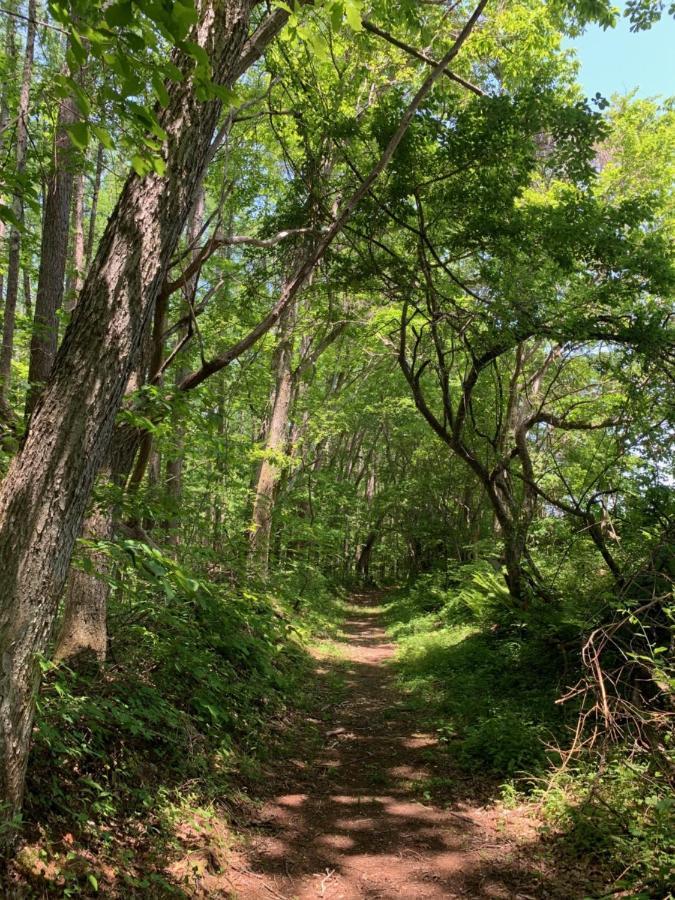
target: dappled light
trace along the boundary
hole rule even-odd
[[[675,4],[651,0],[322,0],[0,0],[0,896],[9,900],[223,898],[229,900],[389,900],[459,898],[675,900],[675,562],[674,428],[675,112],[665,63]],[[638,64],[648,35],[663,52],[652,73],[665,94],[646,90]],[[618,88],[604,97],[583,55],[590,34],[597,69]],[[628,51],[608,66],[616,26]]]
[[[557,885],[555,872],[546,869],[542,853],[539,870],[535,864],[536,822],[522,815],[510,818],[492,800],[478,806],[464,775],[456,770],[434,735],[418,733],[416,714],[402,702],[392,666],[394,648],[383,629],[382,595],[360,595],[343,628],[342,652],[332,662],[321,655],[316,671],[319,681],[331,678],[331,667],[343,679],[345,698],[327,708],[322,722],[323,741],[308,770],[298,772],[292,782],[294,790],[268,799],[261,813],[265,831],[251,833],[251,847],[238,857],[232,882],[239,898],[257,898],[263,888],[285,898],[442,897],[462,896],[489,897],[519,897],[532,889],[540,897],[568,897],[580,887],[568,876]],[[441,774],[451,787],[432,800],[424,789],[430,779]],[[274,779],[289,785],[289,775],[274,769]],[[318,696],[330,697],[330,691],[318,684]]]

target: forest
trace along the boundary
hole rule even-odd
[[[571,41],[588,27],[627,21],[635,38],[675,12],[658,0],[489,0],[0,0],[0,895],[10,898],[92,897],[367,898],[675,898],[675,596],[673,457],[675,100],[631,94],[585,96]]]

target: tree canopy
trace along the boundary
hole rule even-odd
[[[0,779],[3,843],[16,849],[42,818],[48,844],[60,819],[90,854],[102,828],[162,791],[155,774],[145,795],[130,786],[144,765],[213,787],[224,760],[270,741],[268,729],[307,679],[306,644],[339,628],[346,590],[384,590],[400,652],[400,678],[416,692],[420,648],[428,646],[439,734],[455,714],[465,730],[456,757],[501,777],[546,771],[594,810],[588,771],[599,771],[598,804],[621,782],[615,815],[638,823],[606,867],[609,885],[622,852],[641,856],[650,840],[662,848],[649,864],[631,863],[635,891],[665,891],[674,854],[666,814],[673,783],[672,435],[675,119],[672,99],[586,96],[577,80],[578,63],[565,41],[593,22],[611,28],[620,13],[604,0],[450,3],[443,0],[118,0],[4,0],[0,9],[0,307],[3,313],[0,364]],[[520,687],[483,713],[452,705],[445,677],[483,689],[501,665],[517,685],[524,659],[541,689],[531,710]],[[630,0],[623,13],[638,32],[672,11],[654,0]],[[638,812],[635,770],[653,780],[654,805]],[[163,730],[179,734],[161,765],[151,743]],[[73,884],[98,893],[101,875],[76,871]],[[435,663],[431,646],[437,629],[452,637]],[[198,761],[183,759],[188,734],[198,735]],[[17,862],[8,864],[8,884],[26,883]],[[558,755],[542,750],[549,721]],[[588,815],[604,835],[617,825]],[[49,776],[54,806],[39,797]]]

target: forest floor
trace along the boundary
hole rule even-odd
[[[451,772],[451,759],[434,735],[418,732],[414,713],[397,683],[393,662],[396,647],[388,639],[376,593],[352,597],[352,612],[344,625],[341,640],[320,645],[314,650],[316,682],[311,713],[296,724],[284,747],[262,774],[264,801],[253,821],[245,826],[232,853],[226,874],[209,876],[199,885],[206,895],[231,896],[238,900],[326,898],[332,900],[407,898],[580,898],[586,896],[583,875],[556,868],[540,838],[537,822],[526,807],[508,808],[495,799],[494,785]]]

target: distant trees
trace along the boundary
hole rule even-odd
[[[273,14],[245,44],[252,6],[248,0],[216,0],[204,4],[195,16],[193,42],[187,49],[174,51],[174,84],[156,90],[163,108],[159,116],[141,114],[159,140],[147,145],[160,154],[148,162],[139,157],[110,217],[48,381],[31,418],[29,432],[4,481],[0,498],[0,558],[6,576],[0,589],[0,648],[4,657],[0,709],[0,793],[6,800],[6,816],[12,817],[20,807],[33,714],[33,697],[37,674],[35,657],[46,650],[73,547],[99,466],[103,463],[126,385],[146,341],[155,304],[164,287],[171,260],[205,173],[222,102],[237,77],[255,60],[286,18]],[[391,158],[420,105],[468,36],[484,5],[482,0],[442,60],[425,78],[370,174],[338,211],[333,222],[290,279],[269,316],[226,355],[185,380],[185,387],[193,387],[249,347],[279,319],[332,241]],[[132,11],[114,7],[104,13],[108,26],[125,25]],[[183,34],[184,16],[177,5],[166,27]],[[63,242],[56,256],[60,273],[57,294],[62,291]],[[73,121],[62,124],[76,140],[84,138]],[[27,56],[24,79],[31,80]],[[59,219],[68,204],[58,203]]]
[[[271,582],[313,571],[342,579],[397,580],[482,559],[502,570],[515,610],[555,601],[559,588],[545,544],[570,540],[593,576],[616,589],[645,548],[628,526],[639,478],[659,482],[671,353],[668,345],[672,200],[665,161],[673,110],[626,101],[605,112],[582,100],[559,44],[563,23],[612,18],[605,5],[520,3],[506,7],[403,3],[394,9],[347,0],[273,7],[246,0],[56,4],[40,12],[32,1],[3,10],[3,72],[22,72],[19,88],[0,95],[0,138],[7,177],[0,212],[10,237],[3,252],[4,339],[0,360],[0,571],[0,790],[6,823],[20,811],[40,660],[51,652],[54,625],[61,621],[54,657],[63,661],[85,650],[105,661],[109,590],[123,591],[109,550],[114,542],[134,552],[134,541],[198,568],[206,578]],[[81,535],[83,549],[71,568],[72,549]],[[23,287],[25,316],[15,316]]]

